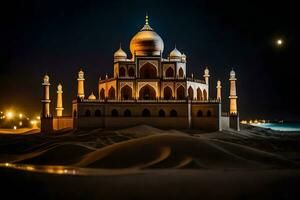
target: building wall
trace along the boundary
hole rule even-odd
[[[73,120],[72,116],[68,117],[53,117],[53,130],[58,130],[68,128],[73,128]]]
[[[184,101],[180,103],[178,102],[166,101],[166,103],[138,103],[133,101],[123,102],[80,102],[73,105],[73,109],[77,109],[77,114],[78,118],[74,118],[75,128],[120,128],[143,124],[154,126],[160,128],[193,128],[207,130],[220,130],[221,126],[219,109],[221,104],[217,103],[193,103]],[[143,112],[146,108],[150,112],[150,116],[147,117],[143,116]],[[125,111],[130,110],[131,116],[125,116]],[[165,113],[164,117],[160,116],[161,109]],[[204,115],[200,116],[197,115],[200,109]],[[118,116],[113,116],[113,112],[117,111]],[[96,111],[101,113],[101,116],[96,116]],[[171,112],[176,113],[176,116],[172,116]],[[85,116],[87,111],[91,116]],[[211,114],[207,115],[208,111]]]

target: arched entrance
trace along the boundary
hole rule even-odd
[[[193,100],[193,94],[194,96],[193,89],[191,86],[188,88],[188,95],[189,99]]]
[[[208,99],[207,92],[204,88],[203,93],[203,97],[204,101],[207,101]]]
[[[181,100],[185,99],[185,88],[182,86],[181,86],[177,88],[177,99]]]
[[[129,67],[128,74],[130,77],[134,77],[135,75],[135,71],[133,67],[131,67],[130,69]]]
[[[109,90],[108,99],[112,99],[111,100],[115,99],[115,90],[112,86]]]
[[[126,71],[124,67],[121,67],[119,70],[119,77],[125,77],[126,73]]]
[[[179,71],[178,75],[180,76],[178,77],[182,77],[180,78],[184,77],[184,73],[182,68],[180,68]]]
[[[103,88],[100,90],[100,99],[103,99],[104,101],[105,97],[105,92]]]
[[[164,88],[164,99],[167,100],[173,99],[172,98],[172,89],[168,86]]]
[[[132,91],[131,87],[127,86],[129,85],[124,85],[126,86],[122,87],[121,92],[121,99],[123,100],[127,100],[132,99]]]
[[[174,77],[174,69],[173,71],[172,67],[170,67],[166,70],[165,75],[167,77]]]
[[[200,88],[198,88],[197,91],[197,100],[200,100],[198,101],[202,100],[203,96],[202,98],[202,92]]]
[[[139,94],[139,99],[148,100],[155,100],[156,98],[156,93],[154,88],[149,85],[146,85],[140,89]]]
[[[140,78],[146,78],[144,79],[153,78],[157,78],[157,70],[155,66],[149,63],[147,63],[143,65],[140,69]]]

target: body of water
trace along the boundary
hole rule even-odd
[[[300,123],[262,123],[260,124],[251,124],[251,125],[260,127],[265,128],[269,128],[273,130],[280,131],[299,131],[300,133]]]

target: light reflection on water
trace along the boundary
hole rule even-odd
[[[300,132],[300,123],[260,123],[258,124],[251,124],[251,125],[260,127],[265,128],[269,128],[273,130],[280,131],[293,131]]]

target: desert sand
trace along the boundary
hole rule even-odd
[[[219,132],[208,133],[195,130],[161,130],[153,127],[141,125],[136,127],[118,130],[105,130],[101,129],[76,131],[68,130],[61,131],[54,135],[21,133],[15,134],[0,134],[0,174],[2,185],[2,193],[15,197],[20,195],[33,198],[54,199],[70,198],[75,199],[217,199],[293,199],[300,194],[298,190],[300,179],[300,133],[294,133],[286,134],[256,127],[248,126],[242,126],[242,131],[238,132],[226,130]]]

